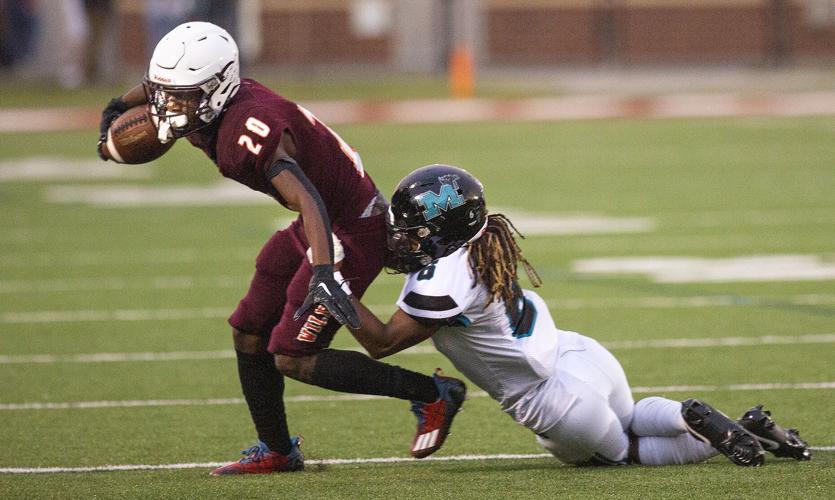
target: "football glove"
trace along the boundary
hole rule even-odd
[[[102,115],[100,123],[100,134],[97,146],[97,155],[103,160],[107,161],[109,159],[102,153],[102,147],[107,139],[107,134],[111,124],[123,113],[129,109],[122,97],[114,97],[108,104],[102,112]]]
[[[352,328],[359,328],[361,324],[356,311],[348,295],[334,277],[333,265],[328,264],[314,266],[314,272],[310,281],[308,293],[302,305],[294,314],[294,320],[298,320],[301,316],[315,304],[321,304],[330,312],[337,321]]]

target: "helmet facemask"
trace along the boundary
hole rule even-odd
[[[229,92],[228,85],[223,90],[224,73],[228,72],[228,65],[224,72],[216,74],[206,80],[195,85],[179,86],[171,86],[153,82],[146,78],[144,84],[152,115],[157,123],[159,140],[164,143],[172,139],[183,137],[209,124],[219,115],[219,111],[212,105],[212,101],[219,89],[225,92]],[[235,63],[229,62],[230,67]]]
[[[425,226],[399,227],[395,225],[393,213],[389,210],[387,216],[386,224],[387,232],[387,245],[389,252],[389,261],[386,266],[401,273],[414,272],[430,264],[434,259],[430,248],[424,243],[428,242],[427,237],[431,234],[431,230]]]

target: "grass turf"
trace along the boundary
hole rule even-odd
[[[367,169],[385,192],[416,166],[439,161],[465,166],[484,181],[490,206],[536,214],[577,213],[651,218],[656,226],[650,233],[532,236],[521,242],[526,254],[547,280],[540,293],[550,302],[558,325],[607,341],[638,339],[749,337],[833,333],[833,280],[772,282],[658,284],[642,275],[585,276],[572,270],[577,259],[631,256],[692,256],[712,258],[766,254],[809,254],[831,264],[835,247],[835,188],[833,118],[718,120],[616,121],[557,123],[339,127],[340,134],[362,152]],[[229,330],[224,317],[244,292],[258,248],[290,214],[278,206],[100,208],[80,203],[50,203],[44,197],[50,185],[140,185],[152,187],[213,184],[219,180],[213,166],[185,144],[180,144],[151,167],[151,177],[137,180],[4,181],[0,185],[0,353],[7,356],[230,350]],[[216,479],[206,476],[207,469],[34,475],[0,475],[0,490],[6,498],[306,496],[314,498],[475,497],[708,497],[825,498],[835,487],[835,454],[819,451],[810,464],[770,459],[762,470],[741,470],[720,457],[693,467],[578,469],[545,459],[312,466],[300,475]],[[0,410],[0,468],[228,461],[254,437],[244,405],[228,405],[46,410]],[[233,359],[79,363],[0,363],[0,404],[113,400],[240,398]],[[707,385],[834,382],[833,343],[729,347],[614,349],[634,386]],[[306,436],[305,450],[310,459],[406,457],[414,421],[403,401],[340,401],[288,402],[291,429]],[[703,397],[734,416],[755,403],[766,402],[781,422],[798,427],[814,446],[835,445],[835,425],[831,423],[832,389],[729,390],[662,393],[670,398]],[[530,433],[509,420],[489,398],[475,397],[468,401],[439,457],[468,454],[541,453]],[[96,132],[61,134],[4,134],[0,143],[0,161],[13,163],[36,152],[55,161],[90,160]],[[38,312],[191,309],[213,313],[179,320],[45,322],[21,319]],[[399,278],[383,275],[370,290],[365,301],[388,312],[399,288]],[[656,298],[735,297],[733,305],[652,307],[638,299]],[[450,362],[432,353],[392,357],[396,364],[429,373],[436,365],[455,375]],[[290,382],[287,396],[328,392]],[[339,333],[335,346],[356,346],[346,332]],[[802,304],[797,297],[823,297],[817,304]],[[614,299],[634,300],[607,306]]]

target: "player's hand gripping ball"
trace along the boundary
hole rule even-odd
[[[141,105],[128,109],[113,121],[107,132],[106,139],[100,147],[103,156],[118,163],[131,164],[139,164],[149,162],[160,157],[172,147],[175,141],[171,140],[164,144],[159,141],[157,128],[147,105]]]

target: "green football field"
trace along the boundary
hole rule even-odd
[[[765,467],[745,470],[720,457],[696,466],[593,468],[567,467],[543,455],[530,432],[517,425],[474,386],[444,448],[429,460],[415,461],[407,454],[415,423],[406,401],[356,398],[289,381],[286,394],[291,431],[303,435],[308,466],[304,473],[255,477],[209,477],[212,464],[232,460],[256,438],[240,391],[226,318],[244,293],[261,243],[290,220],[290,212],[234,189],[199,152],[182,142],[156,163],[135,167],[100,163],[92,155],[95,133],[0,134],[0,498],[260,498],[453,498],[635,497],[832,498],[835,484],[835,118],[739,119],[393,126],[338,126],[338,132],[362,153],[366,168],[385,193],[413,168],[438,161],[465,167],[484,181],[489,206],[508,215],[528,237],[520,244],[545,281],[541,290],[559,327],[598,338],[621,360],[638,399],[652,394],[677,399],[701,397],[734,417],[763,402],[781,424],[798,428],[815,449],[811,463],[768,457]],[[429,374],[436,366],[455,376],[454,367],[428,345],[389,358],[393,363]],[[385,318],[392,311],[402,277],[381,274],[364,301]],[[335,347],[358,346],[344,329],[336,336]]]

